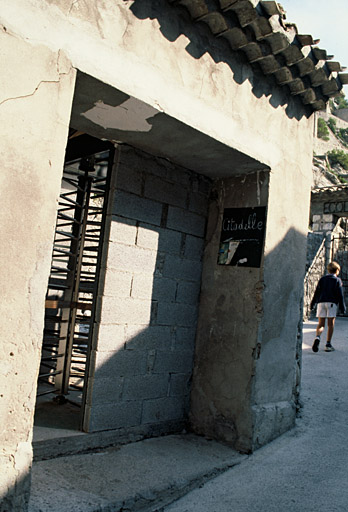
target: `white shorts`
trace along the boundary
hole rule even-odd
[[[332,318],[336,317],[337,313],[337,304],[329,302],[324,302],[322,303],[318,303],[317,307],[317,311],[316,314],[317,318]]]

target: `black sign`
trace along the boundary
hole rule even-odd
[[[262,255],[266,221],[266,207],[252,207],[248,208],[229,208],[224,210],[218,260],[218,264],[225,265],[252,267],[260,267],[261,259]]]

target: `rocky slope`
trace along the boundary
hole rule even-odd
[[[345,184],[345,181],[348,185],[348,170],[346,170],[339,164],[332,165],[331,166],[327,155],[329,151],[336,150],[342,150],[348,154],[348,145],[346,145],[333,133],[331,129],[328,129],[327,140],[318,137],[314,137],[313,158],[313,181],[312,188],[323,187]],[[335,116],[333,112],[329,111],[327,112],[318,112],[316,115],[316,123],[318,123],[318,119],[323,119],[326,124],[330,122],[330,118],[334,118],[337,129],[348,129],[348,122],[345,121]]]

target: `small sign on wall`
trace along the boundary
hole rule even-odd
[[[254,267],[259,268],[261,263],[266,221],[266,207],[235,208],[228,208],[224,210],[218,260],[218,264],[235,266]]]

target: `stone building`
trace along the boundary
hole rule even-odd
[[[58,421],[60,402],[79,423],[76,427],[87,434],[74,436],[74,444],[88,448],[181,430],[185,426],[200,434],[227,442],[247,453],[276,437],[294,425],[300,381],[302,297],[306,257],[306,241],[312,171],[313,112],[324,107],[329,98],[339,93],[347,77],[309,35],[300,35],[276,2],[251,0],[116,0],[112,2],[37,0],[1,2],[1,207],[2,263],[0,408],[1,412],[1,510],[26,511],[29,494],[34,412],[50,416],[48,423]]]
[[[345,184],[312,188],[311,198],[310,217],[310,230],[308,234],[307,249],[307,270],[305,278],[304,311],[307,317],[311,315],[310,305],[316,286],[320,278],[326,271],[328,263],[333,260],[338,262],[341,266],[340,277],[343,283],[345,299],[348,303],[348,237],[347,233],[348,201],[348,186]]]

